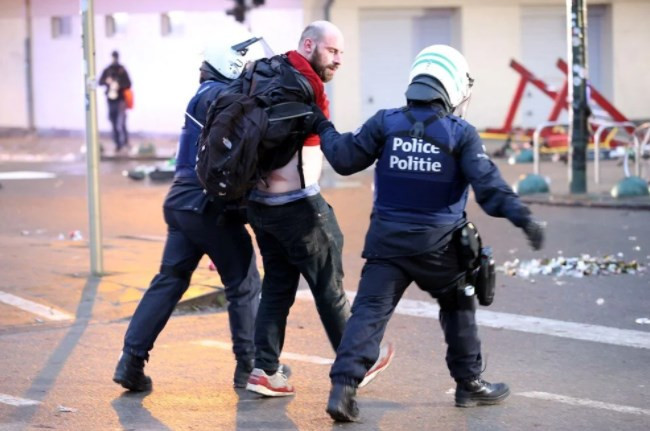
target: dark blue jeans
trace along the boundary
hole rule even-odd
[[[182,296],[189,286],[191,276],[203,255],[207,254],[215,265],[224,285],[228,308],[229,320],[234,353],[237,359],[249,360],[254,358],[254,324],[259,302],[261,283],[255,260],[255,256],[250,235],[242,223],[231,223],[217,224],[218,214],[214,208],[208,207],[203,214],[190,211],[164,209],[165,220],[168,225],[168,232],[160,272],[155,276],[140,302],[131,320],[125,336],[124,351],[148,359],[148,354]]]
[[[446,360],[451,375],[456,381],[480,375],[482,361],[475,315],[476,303],[474,296],[466,297],[460,286],[464,286],[464,274],[459,268],[454,244],[450,243],[442,250],[417,256],[367,260],[363,268],[359,288],[352,308],[352,312],[330,373],[332,382],[357,386],[378,357],[381,342],[388,322],[407,287],[413,282],[437,299],[440,306],[440,323],[448,346]]]
[[[126,125],[126,102],[123,100],[108,100],[109,115],[109,119],[112,125],[112,134],[116,152],[129,144],[128,132]]]
[[[265,273],[262,285],[262,296],[256,321],[255,336],[256,354],[255,366],[269,372],[275,372],[279,364],[279,357],[283,347],[287,320],[290,309],[294,302],[300,275],[304,277],[312,292],[319,315],[331,344],[335,351],[339,346],[346,321],[350,313],[350,307],[342,286],[343,271],[342,258],[343,237],[332,209],[320,194],[279,206],[269,206],[249,201],[248,210],[249,223],[254,230],[263,261]]]

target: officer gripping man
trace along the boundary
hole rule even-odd
[[[131,320],[124,339],[123,352],[116,367],[113,380],[131,391],[146,391],[152,388],[152,380],[144,374],[144,362],[175,307],[190,284],[191,277],[203,255],[207,254],[215,265],[225,287],[233,349],[237,362],[234,377],[234,387],[244,387],[253,368],[254,352],[254,323],[259,303],[261,284],[251,239],[236,203],[227,203],[206,195],[195,173],[197,143],[211,103],[228,83],[240,76],[247,61],[263,57],[264,53],[260,44],[252,45],[259,40],[247,33],[223,35],[204,51],[204,60],[200,68],[200,87],[187,106],[185,122],[180,135],[174,181],[163,205],[165,221],[169,226],[159,274],[155,276],[140,302]]]
[[[491,216],[508,218],[514,225],[523,229],[533,249],[541,249],[544,237],[543,224],[534,220],[528,210],[502,178],[497,168],[490,160],[475,129],[462,118],[470,97],[472,82],[464,56],[449,46],[433,45],[420,52],[414,61],[406,94],[407,107],[380,110],[355,133],[339,134],[331,123],[316,109],[312,127],[321,136],[321,149],[338,174],[347,175],[363,170],[376,161],[374,206],[362,256],[366,259],[352,311],[330,373],[332,384],[327,411],[335,421],[357,421],[359,413],[355,399],[357,386],[377,357],[386,326],[405,289],[413,282],[436,298],[440,306],[440,321],[448,347],[446,361],[452,377],[457,383],[454,401],[458,407],[498,404],[510,394],[505,383],[490,383],[482,379],[482,358],[475,317],[476,303],[472,290],[467,288],[464,254],[458,232],[468,227],[465,211],[470,183],[480,206]]]

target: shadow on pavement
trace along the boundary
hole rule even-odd
[[[112,407],[117,413],[120,423],[125,430],[169,430],[171,429],[155,418],[143,404],[144,398],[152,392],[135,392],[125,391],[111,402]]]
[[[34,379],[32,385],[28,388],[23,397],[31,400],[35,400],[41,402],[45,399],[55,383],[59,375],[87,328],[91,318],[101,278],[91,276],[87,280],[81,295],[74,322],[47,361],[40,372]],[[30,423],[32,418],[39,408],[39,404],[33,406],[29,406],[14,413],[14,419],[18,419],[25,424]]]
[[[242,389],[235,390],[238,396],[236,420],[236,430],[257,429],[282,430],[298,430],[297,425],[291,420],[287,414],[287,407],[295,398],[294,396],[286,397],[264,397]],[[280,415],[280,409],[283,411]]]

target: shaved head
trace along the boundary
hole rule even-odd
[[[297,51],[309,61],[315,71],[320,77],[323,82],[327,82],[331,80],[341,63],[343,51],[343,35],[339,28],[330,22],[321,20],[312,22],[303,30]]]
[[[308,25],[303,31],[300,38],[299,45],[299,50],[301,46],[302,47],[306,39],[310,39],[316,42],[319,42],[323,40],[326,34],[334,35],[343,39],[340,29],[330,22],[328,21],[321,20],[319,21],[315,21]]]

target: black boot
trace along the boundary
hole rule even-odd
[[[498,404],[507,398],[510,393],[509,387],[504,383],[497,383],[493,384],[485,381],[479,377],[465,380],[457,382],[457,386],[455,394],[455,402],[457,407],[471,407],[481,405],[491,405]]]
[[[335,421],[342,422],[353,422],[358,420],[359,416],[359,411],[355,399],[357,389],[352,386],[346,385],[338,383],[334,383],[331,389],[327,408],[327,412]]]
[[[113,381],[121,385],[128,390],[137,392],[150,391],[152,388],[152,379],[144,374],[144,365],[145,359],[123,352],[117,364],[113,378]]]
[[[247,360],[243,359],[238,359],[234,374],[234,388],[245,388],[247,384],[248,379],[254,367],[254,359]]]

